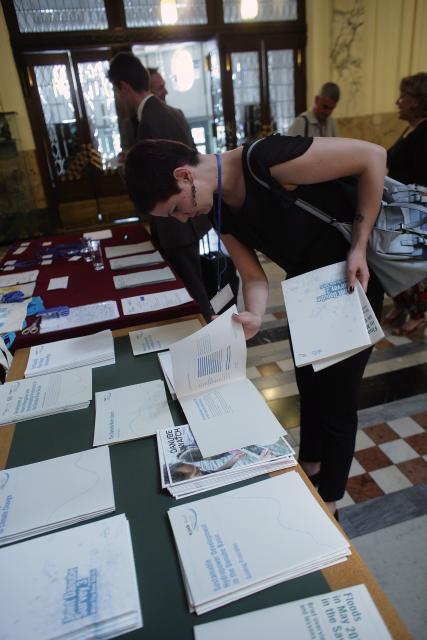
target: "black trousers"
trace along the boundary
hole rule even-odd
[[[176,272],[182,280],[189,293],[199,305],[205,319],[209,322],[213,313],[203,280],[202,275],[199,251],[199,241],[191,244],[175,248],[161,248],[161,251],[165,258]]]
[[[357,427],[357,411],[359,394],[363,373],[372,349],[367,349],[351,357],[316,373],[310,365],[295,369],[297,383],[300,395],[300,411],[301,439],[299,458],[305,462],[321,462],[321,478],[318,492],[326,502],[337,501],[343,497],[354,452]],[[375,275],[371,273],[367,294],[376,316],[380,320],[383,300],[383,290]]]

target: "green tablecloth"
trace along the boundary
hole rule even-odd
[[[191,640],[193,625],[329,591],[329,587],[320,572],[315,573],[277,585],[201,616],[189,613],[173,538],[166,511],[178,503],[160,488],[159,470],[155,437],[115,445],[110,447],[116,507],[116,513],[124,512],[130,523],[140,594],[144,625],[142,629],[121,637],[151,640]],[[64,413],[60,415],[24,422],[17,425],[8,461],[8,468],[88,449],[92,446],[94,421],[94,401],[88,409]],[[156,379],[162,377],[156,354],[133,357],[129,337],[115,339],[116,364],[93,369],[94,392]],[[169,401],[175,425],[186,423],[178,402]]]

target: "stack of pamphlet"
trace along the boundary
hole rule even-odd
[[[57,341],[31,347],[27,366],[25,372],[25,378],[84,366],[103,366],[115,363],[114,341],[110,329],[90,335]]]
[[[0,472],[0,489],[4,496],[0,529],[0,546],[103,515],[114,511],[115,507],[110,458],[108,446],[77,453],[5,470]]]
[[[147,382],[95,393],[96,416],[94,438],[94,446],[105,444],[111,444],[154,435],[158,429],[167,426],[173,426],[173,421],[168,404],[163,380],[154,380]]]
[[[87,408],[92,397],[92,369],[87,366],[66,371],[36,376],[32,378],[8,382],[0,387],[0,425],[12,423],[69,411]]]
[[[0,550],[0,574],[8,578],[0,580],[0,600],[2,604],[1,633],[2,640],[15,640],[19,639],[43,640],[64,639],[73,640],[108,639],[142,628],[142,618],[129,525],[124,513],[104,519],[9,546]]]
[[[235,305],[209,324],[191,335],[171,345],[170,352],[172,362],[173,376],[172,384],[198,446],[204,458],[263,442],[272,443],[277,441],[285,432],[259,392],[246,375],[246,343],[242,325],[231,318],[238,311]]]
[[[105,254],[107,258],[113,258],[141,253],[146,252],[154,251],[155,248],[151,241],[146,241],[138,243],[121,245],[109,246],[105,247]]]
[[[317,371],[341,361],[373,345],[385,336],[360,283],[356,281],[354,293],[347,292],[346,263],[340,262],[282,281],[282,287],[293,347],[296,367],[312,364],[314,370]]]
[[[135,356],[147,353],[169,349],[170,345],[179,340],[190,335],[201,328],[201,324],[198,319],[178,321],[170,324],[165,324],[154,327],[150,327],[135,331],[129,333],[133,354]]]
[[[349,543],[311,493],[300,476],[293,470],[277,476],[217,495],[172,508],[168,511],[177,547],[190,609],[201,614],[268,587],[346,560],[350,552]]]
[[[295,466],[294,452],[283,436],[271,444],[252,445],[209,458],[203,458],[192,433],[188,425],[184,425],[157,431],[157,441],[162,487],[167,489],[177,499],[189,496],[277,470]]]
[[[110,262],[110,268],[113,270],[125,269],[142,266],[148,266],[164,262],[164,259],[158,251],[150,253],[133,255],[119,258],[111,259]]]
[[[119,275],[113,277],[114,285],[116,289],[121,289],[170,281],[174,281],[175,277],[172,271],[168,266],[160,269],[155,269],[132,273],[131,274]]]
[[[285,628],[287,638],[301,640],[338,640],[336,638],[372,640],[393,640],[365,585],[360,584],[343,589],[236,616],[226,619],[195,626],[194,631],[195,640],[235,640],[239,638],[246,640],[257,640],[264,638],[271,640],[283,640]]]

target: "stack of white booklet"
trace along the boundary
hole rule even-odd
[[[208,458],[203,458],[192,433],[188,425],[184,425],[157,431],[157,441],[162,487],[167,489],[176,498],[181,498],[281,469],[296,465],[293,450],[282,436],[275,443],[252,445],[235,450],[226,452],[221,455]]]
[[[285,637],[296,640],[336,640],[340,638],[347,640],[353,639],[374,640],[393,640],[365,585],[361,584],[343,589],[236,616],[226,619],[194,626],[194,640],[235,640],[239,638],[246,640],[257,640],[264,638],[271,640],[281,640]]]
[[[109,639],[142,627],[142,618],[129,525],[125,515],[121,514],[0,549],[0,574],[8,578],[0,580],[0,600],[2,604],[1,635],[2,640],[30,639],[35,640],[50,640],[63,638],[70,640]]]
[[[76,307],[70,307],[68,315],[57,317],[43,317],[40,326],[40,333],[44,333],[63,330],[108,321],[114,319],[119,318],[119,313],[116,301],[104,301]]]
[[[128,333],[131,343],[134,356],[141,355],[147,353],[169,349],[170,345],[179,340],[190,335],[201,328],[199,320],[194,319],[171,323],[132,332]]]
[[[0,545],[6,544],[96,517],[102,516],[115,510],[110,458],[108,447],[102,447],[1,471],[0,472],[0,491],[3,496],[0,529]]]
[[[384,334],[360,283],[356,281],[355,291],[351,294],[347,292],[346,262],[339,262],[283,281],[282,286],[294,353],[296,367],[312,364],[315,372],[341,361],[371,346],[383,338]]]
[[[139,243],[121,245],[109,246],[105,247],[105,253],[107,258],[115,258],[139,253],[146,252],[154,251],[155,248],[151,241],[147,241]]]
[[[31,348],[25,373],[25,377],[31,377],[37,375],[85,366],[103,366],[115,363],[114,341],[110,329],[95,334],[38,345]]]
[[[114,285],[116,289],[130,288],[143,285],[153,284],[170,281],[174,281],[175,277],[172,271],[169,267],[163,267],[165,268],[149,270],[123,275],[118,275],[113,277]]]
[[[201,614],[268,587],[346,560],[350,552],[349,543],[325,512],[297,473],[290,471],[275,477],[170,509],[168,513],[176,542],[190,610]]]
[[[0,387],[0,425],[18,422],[73,410],[83,409],[89,406],[92,395],[92,369],[88,367],[82,367],[67,371],[42,375],[32,378],[8,382]]]
[[[158,251],[149,253],[133,255],[119,258],[111,259],[110,262],[110,267],[112,270],[125,269],[141,266],[148,266],[164,262],[164,259]]]
[[[95,393],[96,418],[95,423],[94,446],[102,444],[110,444],[154,435],[158,429],[167,426],[173,426],[173,421],[168,404],[163,381],[156,380],[124,387]]]
[[[203,457],[208,457],[257,443],[266,442],[270,443],[275,442],[284,434],[284,430],[255,387],[246,377],[246,343],[242,325],[232,319],[232,315],[238,310],[233,306],[212,322],[195,333],[173,344],[170,349],[173,371],[173,383],[175,391]]]

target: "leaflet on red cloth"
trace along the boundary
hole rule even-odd
[[[233,306],[212,322],[195,333],[170,346],[175,390],[194,436],[204,457],[212,456],[260,442],[273,442],[284,434],[284,430],[255,387],[246,377],[246,344],[242,326],[232,320],[232,315],[238,310]]]

